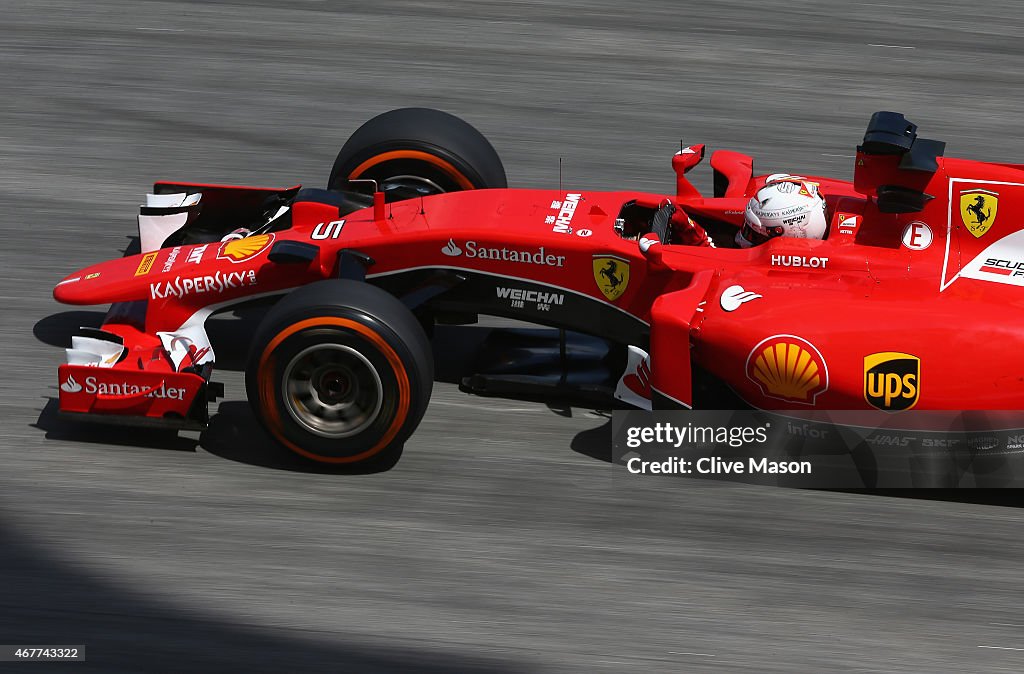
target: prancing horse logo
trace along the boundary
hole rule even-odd
[[[960,205],[962,221],[969,232],[976,238],[983,236],[993,225],[996,218],[998,206],[998,193],[986,190],[975,189],[966,192],[962,192],[960,196]]]
[[[628,286],[630,275],[630,265],[628,260],[610,255],[594,255],[593,262],[594,279],[598,287],[608,300],[614,302],[624,293]]]

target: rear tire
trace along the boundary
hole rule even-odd
[[[276,440],[299,455],[317,462],[354,465],[388,461],[417,427],[429,402],[434,377],[431,347],[417,319],[399,300],[381,289],[362,282],[347,280],[324,280],[295,290],[268,311],[253,341],[246,372],[247,395],[255,414]]]
[[[339,152],[329,177],[328,189],[339,190],[346,189],[347,181],[353,179],[373,179],[384,192],[389,185],[402,187],[406,197],[472,189],[507,188],[505,172],[499,156],[483,135],[468,123],[453,115],[429,108],[404,108],[381,114],[365,123],[352,135]]]

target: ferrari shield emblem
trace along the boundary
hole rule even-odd
[[[974,237],[981,237],[990,229],[996,219],[998,203],[998,193],[986,190],[977,189],[965,192],[960,194],[960,212],[964,225]]]
[[[267,249],[274,240],[274,234],[262,234],[229,241],[221,245],[217,257],[221,259],[227,259],[234,263],[242,262],[254,257]]]
[[[598,287],[607,299],[612,302],[616,301],[623,294],[627,288],[630,276],[630,263],[627,259],[609,255],[594,255],[593,262],[594,279]]]

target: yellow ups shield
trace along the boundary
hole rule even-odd
[[[900,411],[913,408],[919,399],[920,385],[920,359],[910,354],[895,352],[882,352],[869,355],[864,358],[864,399],[872,406],[885,411]]]
[[[978,189],[960,193],[960,212],[964,225],[971,234],[977,238],[985,234],[993,225],[996,219],[998,204],[998,194],[991,191]]]
[[[612,302],[616,301],[625,291],[628,285],[630,276],[630,265],[628,260],[619,257],[608,255],[594,255],[593,262],[594,279],[598,287],[607,299]]]

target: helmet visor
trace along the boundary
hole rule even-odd
[[[767,234],[763,234],[752,227],[746,220],[741,230],[741,236],[752,245],[760,245],[773,238],[780,236],[784,233],[784,228],[780,226],[767,227]]]

